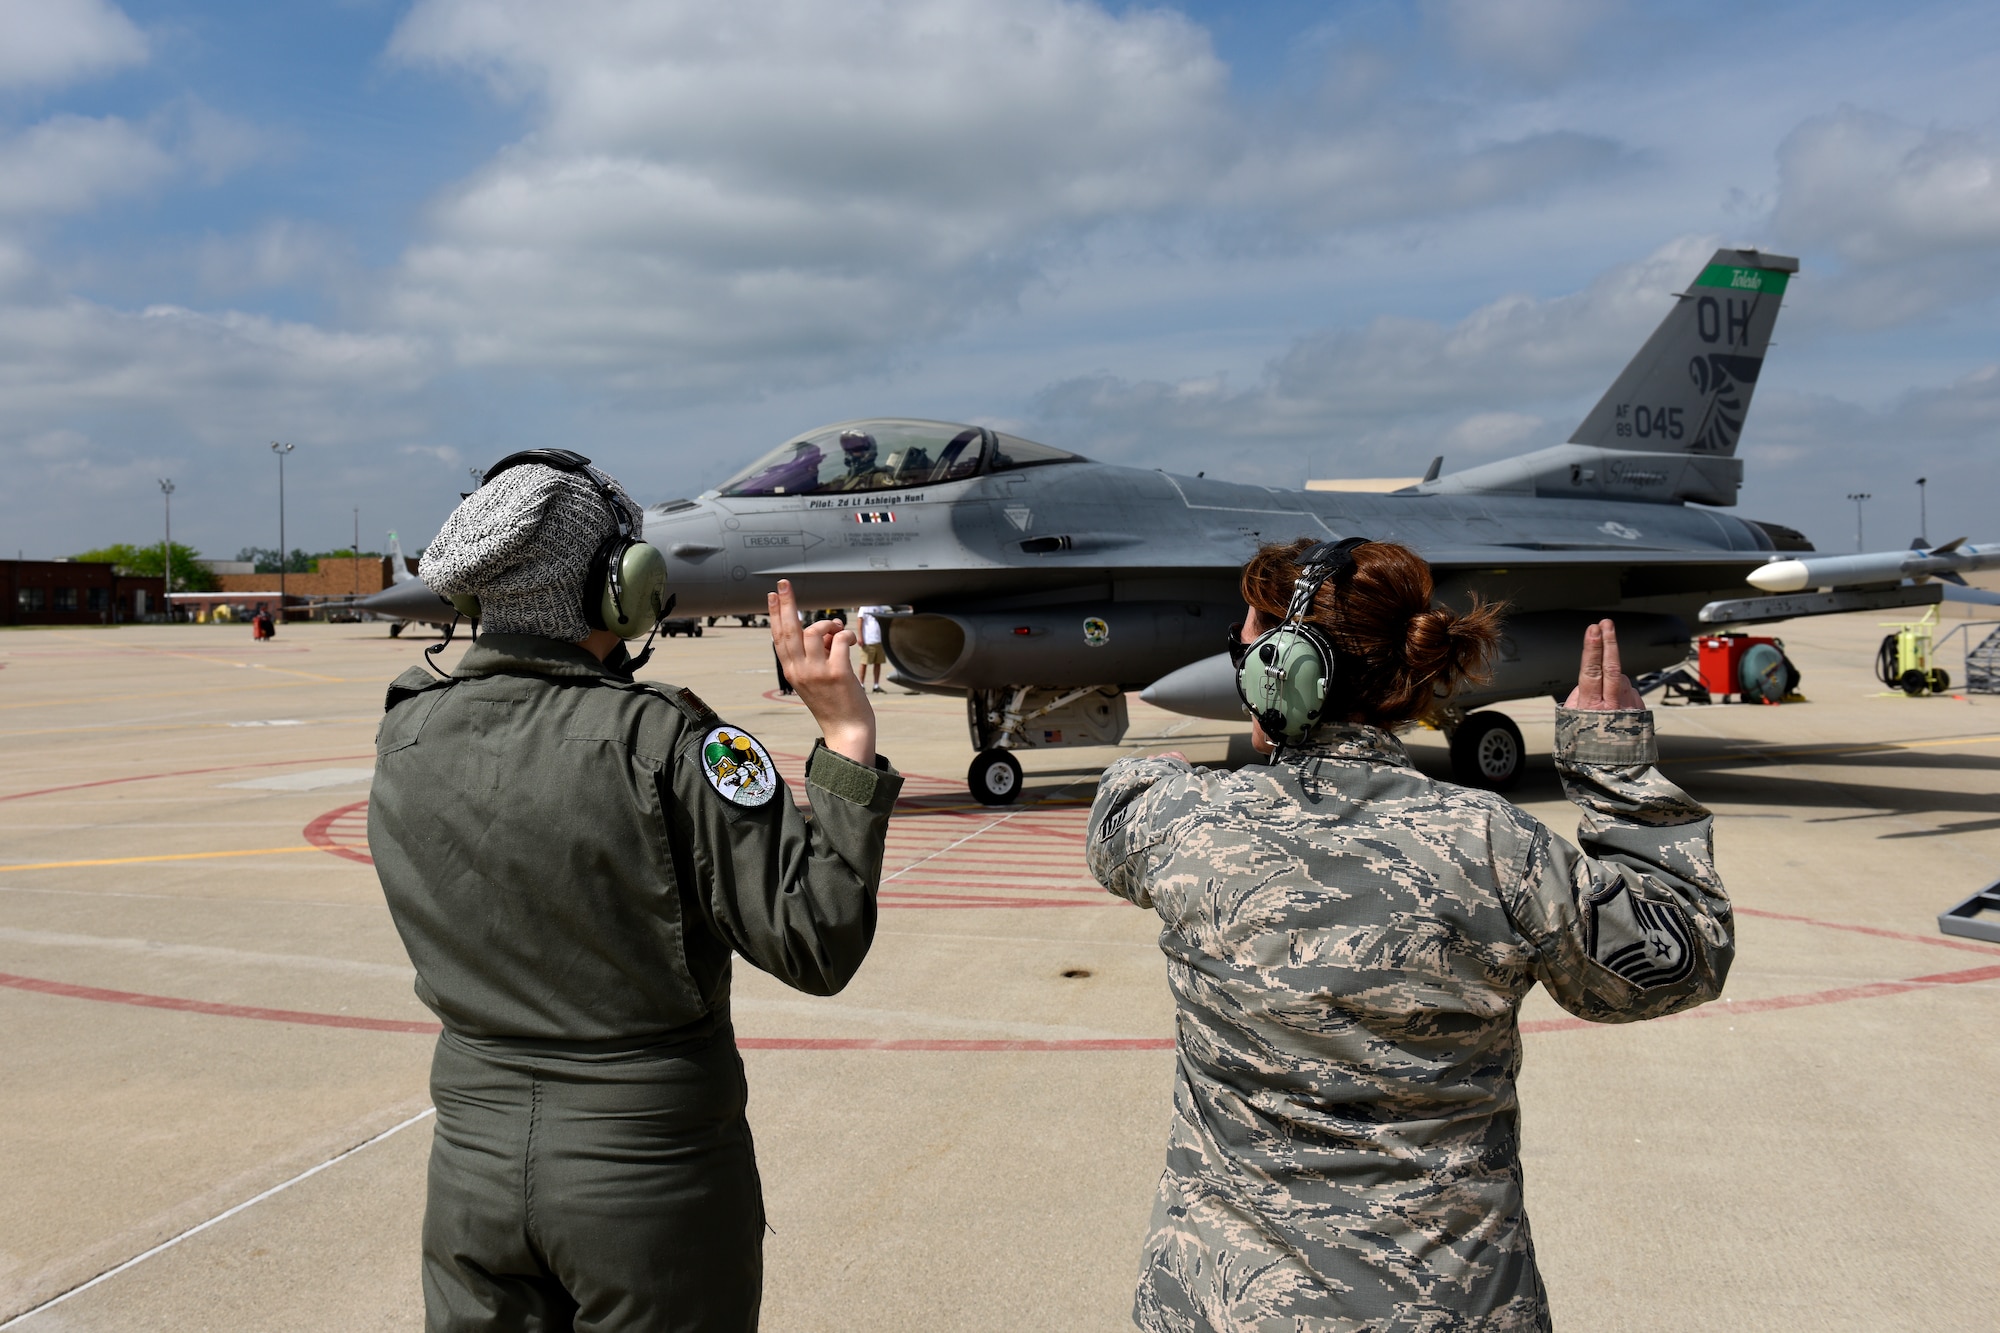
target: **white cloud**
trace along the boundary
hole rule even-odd
[[[1433,22],[1443,30],[1454,51],[1463,62],[1533,85],[1548,85],[1572,70],[1595,30],[1620,7],[1614,0],[1432,0],[1425,6]]]
[[[1454,458],[1499,456],[1518,451],[1524,443],[1542,431],[1549,424],[1541,417],[1510,411],[1479,412],[1463,419],[1446,432],[1441,441],[1441,450]]]
[[[120,9],[101,0],[0,0],[0,89],[60,86],[73,80],[145,61],[149,52],[145,37]]]
[[[209,315],[165,305],[132,314],[74,299],[50,303],[17,302],[0,308],[0,449],[27,450],[28,459],[42,458],[30,444],[86,421],[144,422],[151,437],[196,440],[213,444],[245,444],[280,430],[317,443],[333,443],[392,427],[408,398],[436,372],[435,358],[417,340],[397,335],[340,333],[239,313]]]
[[[1601,170],[1616,153],[1606,141],[1567,132],[1475,143],[1463,113],[1379,92],[1374,105],[1326,104],[1260,124],[1229,102],[1226,73],[1201,30],[1173,12],[1133,9],[1117,15],[1078,0],[945,0],[832,7],[795,0],[756,0],[731,7],[611,0],[575,6],[423,0],[398,30],[391,51],[402,62],[467,71],[531,107],[535,129],[433,205],[427,239],[409,250],[392,297],[393,318],[437,333],[464,363],[558,367],[652,389],[762,389],[876,368],[984,311],[1013,302],[1095,228],[1151,225],[1228,244],[1316,242],[1330,229],[1480,208]]]
[[[187,258],[176,257],[176,263],[192,263],[206,293],[229,294],[291,286],[329,286],[355,275],[359,265],[350,243],[334,230],[314,223],[282,218],[262,223],[247,233],[203,238]]]
[[[1873,494],[1867,515],[1868,545],[1875,550],[1897,545],[1919,535],[1914,477],[1927,475],[1931,539],[1940,541],[1965,534],[1980,542],[2000,536],[1993,521],[1991,497],[2000,493],[2000,453],[1992,445],[2000,430],[2000,364],[1987,364],[1948,383],[1910,386],[1878,408],[1829,394],[1761,393],[1755,407],[1757,422],[1745,435],[1745,509],[1804,527],[1824,550],[1852,550],[1853,509],[1842,497],[1858,490]]]
[[[147,191],[173,173],[173,157],[148,131],[115,117],[96,118],[60,114],[0,141],[0,220],[81,213],[111,198]]]
[[[1772,222],[1793,243],[1827,247],[1856,264],[1884,264],[1906,259],[1916,250],[1984,250],[2000,246],[2000,143],[1970,130],[1911,126],[1882,115],[1847,107],[1801,124],[1779,148],[1781,194]]]
[[[256,127],[186,99],[162,110],[140,124],[115,116],[93,117],[61,112],[0,140],[0,222],[86,213],[110,201],[150,193],[176,177],[194,177],[210,184],[266,153],[270,138]]]
[[[1581,291],[1547,300],[1514,295],[1491,302],[1450,325],[1401,317],[1380,317],[1361,329],[1324,331],[1300,339],[1267,366],[1258,384],[1235,391],[1220,378],[1178,384],[1091,377],[1052,386],[1038,401],[1039,421],[1087,453],[1190,468],[1217,448],[1237,450],[1236,464],[1276,480],[1297,472],[1298,450],[1309,450],[1317,468],[1355,475],[1405,470],[1445,451],[1448,467],[1561,441],[1666,314],[1675,296],[1716,248],[1712,238],[1682,238],[1641,261],[1609,270]]]
[[[1881,114],[1847,107],[1798,125],[1778,149],[1780,190],[1772,216],[1772,229],[1787,245],[1836,254],[1847,266],[1827,283],[1823,300],[1828,311],[1850,324],[1873,327],[1900,323],[1943,307],[1987,296],[2000,285],[2000,142],[1973,130],[1936,126],[1920,128]]]
[[[0,465],[13,482],[0,509],[0,521],[43,555],[60,554],[148,529],[158,514],[157,476],[177,478],[176,525],[200,545],[194,518],[205,511],[229,537],[208,544],[225,554],[247,539],[273,543],[261,519],[270,486],[269,439],[297,443],[294,509],[310,544],[312,510],[335,510],[334,535],[344,529],[349,497],[375,495],[424,512],[449,499],[456,477],[399,467],[392,456],[397,443],[431,443],[434,417],[422,397],[441,367],[422,340],[395,334],[342,333],[243,313],[211,315],[165,305],[129,313],[78,299],[17,299],[0,306]]]

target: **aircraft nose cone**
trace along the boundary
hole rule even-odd
[[[1225,652],[1181,668],[1158,680],[1141,692],[1141,699],[1160,708],[1185,715],[1224,720],[1243,720],[1244,710],[1236,691],[1235,673]]]
[[[1804,562],[1797,560],[1782,560],[1768,563],[1753,570],[1747,575],[1747,581],[1753,586],[1766,592],[1779,593],[1795,592],[1804,588],[1807,582],[1808,572]]]

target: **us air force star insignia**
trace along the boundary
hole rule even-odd
[[[705,776],[711,787],[726,800],[739,807],[756,808],[765,805],[777,791],[778,777],[768,752],[757,740],[739,729],[723,726],[708,731],[702,746],[702,760]]]

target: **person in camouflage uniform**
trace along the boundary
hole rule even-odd
[[[1494,793],[1438,782],[1416,770],[1390,728],[1479,666],[1498,631],[1490,607],[1465,616],[1430,606],[1430,572],[1411,551],[1379,542],[1355,550],[1354,601],[1342,625],[1340,588],[1324,588],[1312,616],[1361,667],[1341,700],[1352,712],[1264,766],[1233,773],[1199,770],[1177,755],[1127,758],[1107,770],[1092,813],[1087,856],[1093,875],[1111,892],[1157,912],[1178,1014],[1174,1118],[1133,1313],[1138,1326],[1155,1333],[1548,1329],[1551,1323],[1523,1205],[1516,1082],[1521,1063],[1518,1007],[1538,980],[1566,1010],[1590,1021],[1625,1022],[1687,1010],[1719,994],[1733,954],[1730,906],[1713,864],[1710,813],[1658,773],[1651,715],[1620,670],[1612,622],[1588,629],[1577,689],[1557,714],[1555,761],[1567,795],[1580,808],[1579,849]],[[1266,549],[1246,569],[1245,644],[1283,615],[1301,544]]]

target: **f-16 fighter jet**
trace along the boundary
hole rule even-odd
[[[390,637],[398,637],[407,623],[413,622],[433,625],[442,628],[451,624],[459,615],[451,604],[432,590],[419,576],[410,570],[396,534],[392,532],[389,536],[391,581],[388,587],[362,598],[328,605],[344,605],[391,621]]]
[[[1796,530],[1728,515],[1743,474],[1735,452],[1795,259],[1754,251],[1718,250],[1567,443],[1449,474],[1435,460],[1423,480],[1385,494],[1287,490],[1108,464],[983,427],[899,418],[842,422],[794,437],[714,491],[649,509],[645,535],[667,555],[683,614],[753,612],[776,577],[789,578],[808,605],[908,604],[913,611],[885,620],[885,649],[900,682],[915,689],[964,695],[974,750],[969,785],[983,802],[1009,803],[1020,790],[1019,749],[1116,742],[1125,733],[1127,693],[1198,717],[1242,717],[1223,649],[1226,628],[1242,617],[1236,571],[1261,543],[1360,536],[1409,544],[1434,565],[1440,596],[1462,604],[1475,591],[1512,608],[1495,678],[1440,710],[1460,779],[1504,788],[1518,777],[1526,750],[1514,722],[1482,705],[1569,690],[1582,627],[1610,615],[1634,675],[1680,663],[1709,603],[1743,591],[1749,573],[1775,558],[1814,549]]]

